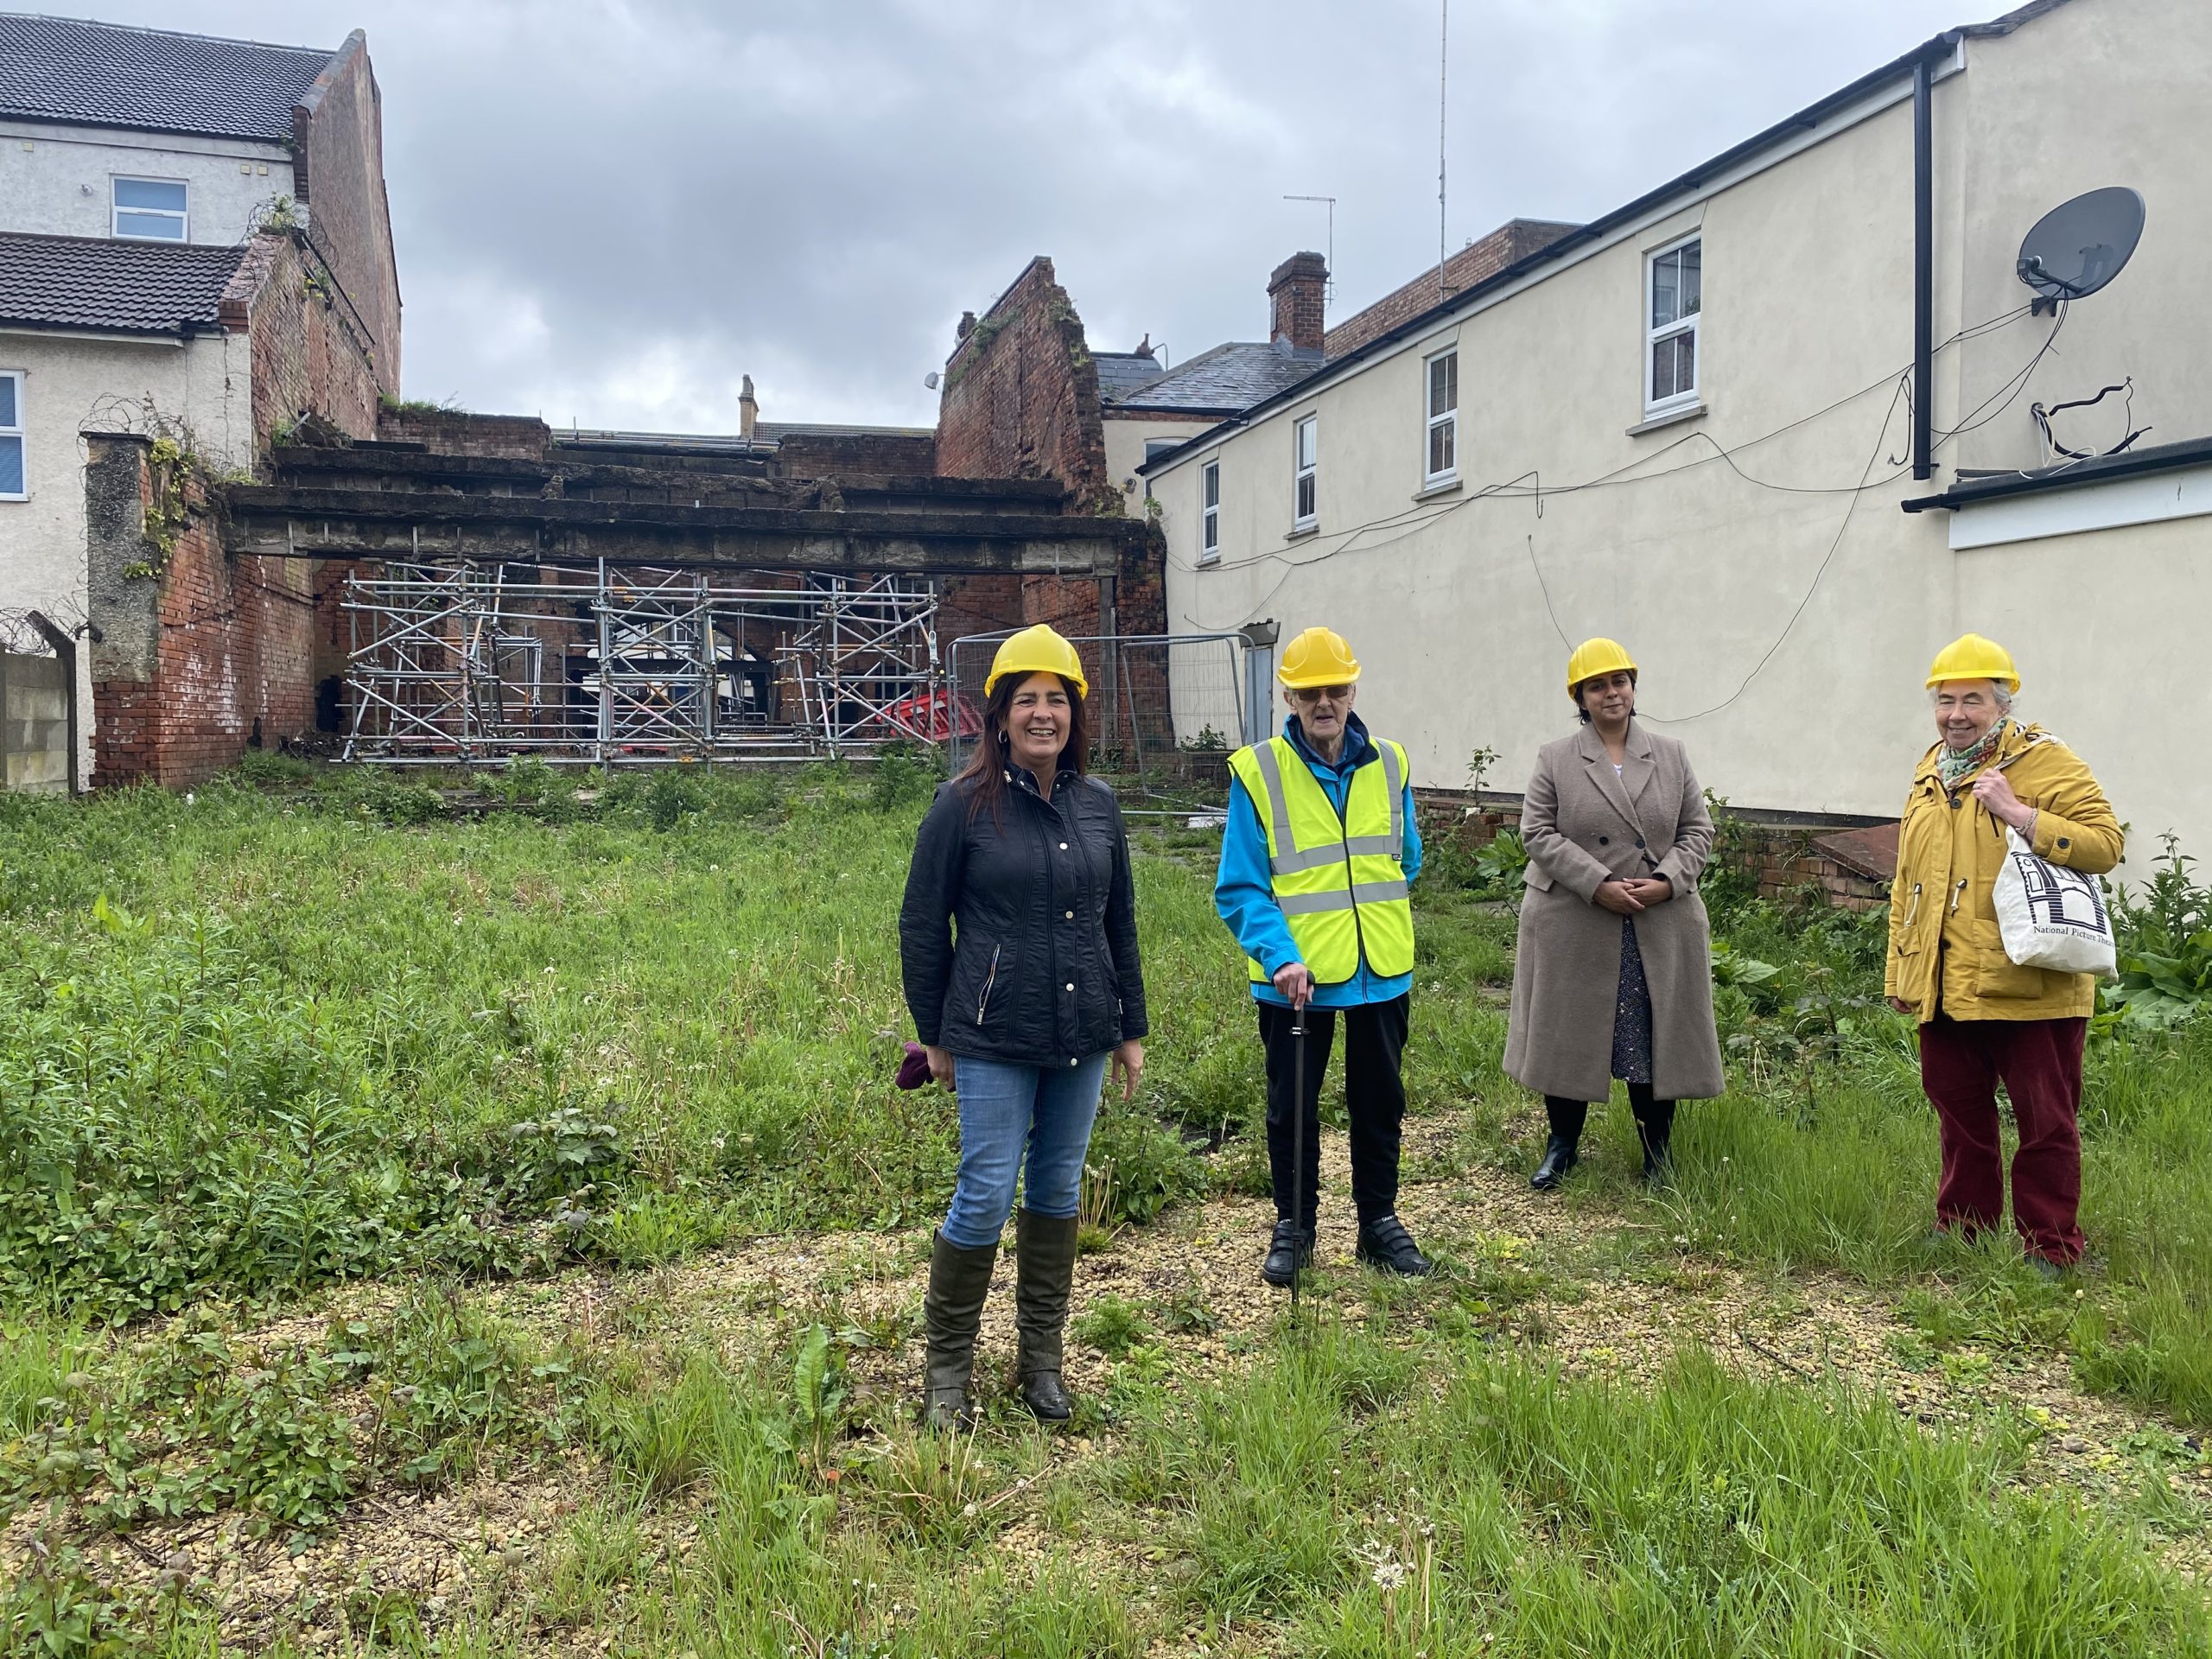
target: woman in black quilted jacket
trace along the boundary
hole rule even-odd
[[[1063,1332],[1072,1281],[1081,1177],[1097,1103],[1110,1062],[1133,1099],[1141,1077],[1147,1027],[1127,833],[1111,788],[1085,775],[1087,682],[1073,646],[1042,625],[1016,634],[1000,647],[986,684],[985,729],[969,766],[938,791],[918,835],[899,921],[905,994],[934,1078],[957,1095],[962,1156],[951,1207],[934,1241],[925,1313],[925,1421],[935,1427],[966,1423],[975,1344],[1001,1232],[1022,1177],[1024,1202],[1016,1221],[1016,1302],[1021,1400],[1040,1420],[1065,1421],[1072,1408],[1062,1380]]]

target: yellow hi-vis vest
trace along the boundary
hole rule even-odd
[[[1381,760],[1354,769],[1342,819],[1307,763],[1287,737],[1236,751],[1229,763],[1256,807],[1265,829],[1274,893],[1303,962],[1320,984],[1343,983],[1357,975],[1363,950],[1370,970],[1387,977],[1409,974],[1414,967],[1414,927],[1403,866],[1403,797],[1408,769],[1404,749],[1393,741],[1375,739]],[[1249,976],[1256,983],[1270,977],[1260,962],[1248,959]]]

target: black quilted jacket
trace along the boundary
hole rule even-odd
[[[899,925],[905,993],[919,1041],[955,1053],[1037,1066],[1065,1066],[1147,1033],[1128,836],[1115,794],[1104,782],[1063,771],[1046,801],[1027,773],[1016,769],[1004,797],[1000,823],[988,808],[970,815],[969,789],[957,782],[942,785],[918,835]]]

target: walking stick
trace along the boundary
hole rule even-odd
[[[1294,1001],[1292,1033],[1294,1043],[1294,1244],[1292,1276],[1290,1285],[1294,1319],[1300,1308],[1303,1256],[1303,1160],[1306,1058],[1305,1001]]]

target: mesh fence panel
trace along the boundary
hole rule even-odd
[[[1203,810],[1226,798],[1228,754],[1246,741],[1245,640],[1234,634],[1090,637],[1072,639],[1088,680],[1093,769],[1113,780],[1132,810]],[[958,715],[950,746],[954,770],[965,764],[969,747],[981,734],[988,670],[1005,632],[956,639],[947,653],[947,671]]]

